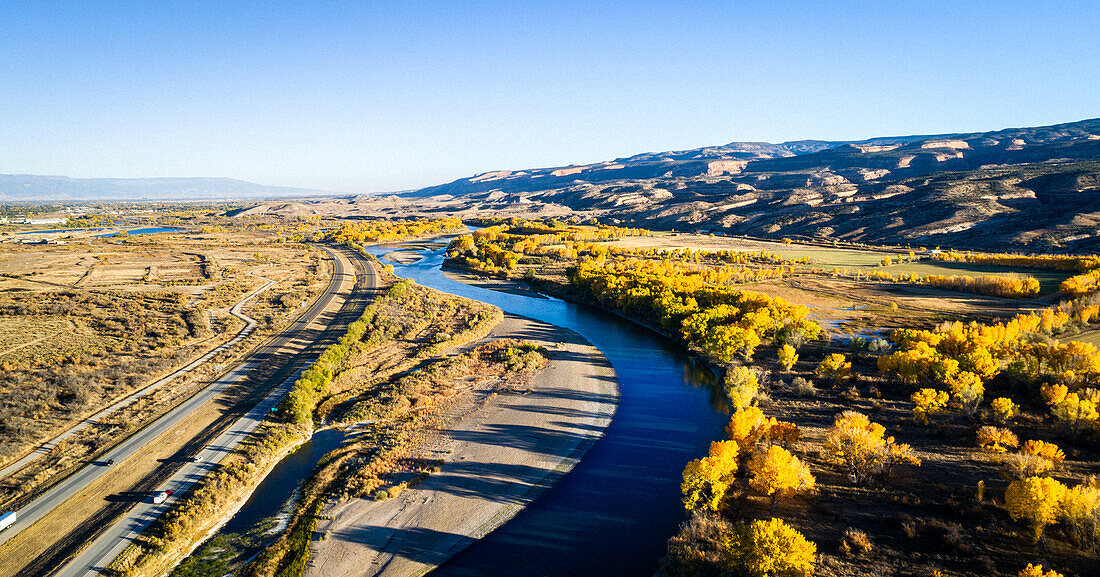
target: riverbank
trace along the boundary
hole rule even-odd
[[[422,575],[513,517],[534,498],[572,468],[603,433],[615,410],[619,391],[614,371],[602,353],[574,332],[531,319],[510,315],[488,335],[490,339],[523,339],[541,345],[550,352],[549,366],[520,388],[484,386],[446,412],[444,429],[417,447],[415,453],[423,459],[443,461],[439,471],[388,501],[355,499],[326,506],[316,529],[325,538],[312,542],[313,552],[305,576],[381,575],[392,576]]]

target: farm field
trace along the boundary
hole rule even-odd
[[[93,412],[145,386],[229,339],[244,323],[229,314],[229,307],[270,279],[277,283],[248,303],[242,312],[260,322],[254,336],[148,398],[85,430],[25,468],[0,480],[0,504],[26,499],[40,486],[91,458],[135,426],[159,414],[164,407],[213,374],[222,365],[289,320],[301,305],[322,289],[329,273],[315,249],[266,232],[233,225],[220,231],[176,232],[105,238],[67,234],[66,244],[30,244],[0,243],[0,424],[0,466],[10,463]]]

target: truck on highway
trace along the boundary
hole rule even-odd
[[[166,491],[161,491],[157,493],[152,496],[152,502],[155,504],[160,504],[165,502],[168,497],[173,493],[170,489]]]
[[[16,512],[6,512],[0,515],[0,531],[7,528],[16,522],[17,515]]]

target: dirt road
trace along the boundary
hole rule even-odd
[[[422,575],[511,518],[546,488],[571,469],[603,433],[616,408],[618,389],[614,372],[601,352],[575,333],[545,323],[508,315],[487,338],[527,339],[548,348],[551,356],[548,367],[533,377],[528,387],[498,393],[474,411],[472,403],[451,410],[457,422],[419,449],[422,457],[445,460],[439,472],[387,502],[359,499],[328,506],[316,530],[325,537],[313,543],[313,556],[305,572],[306,577],[375,575],[391,577]]]

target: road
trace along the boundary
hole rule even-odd
[[[276,282],[251,272],[248,274],[268,282],[249,294],[230,309],[232,315],[245,322],[245,326],[230,340],[208,352],[192,362],[161,379],[131,394],[81,421],[69,429],[40,446],[30,453],[0,470],[0,478],[4,478],[51,451],[57,445],[88,426],[96,423],[108,415],[159,389],[179,377],[188,373],[219,353],[235,345],[249,336],[253,331],[258,322],[240,313],[242,307],[258,295],[273,286]],[[0,543],[4,543],[4,537],[0,535]]]
[[[102,466],[103,462],[114,461],[116,467],[143,447],[208,403],[227,388],[248,376],[250,372],[263,367],[282,348],[301,333],[319,317],[337,295],[345,280],[352,276],[347,271],[343,256],[326,248],[334,262],[334,276],[327,289],[299,319],[279,337],[270,342],[232,370],[101,457],[101,461],[85,466],[19,511],[17,524],[0,533],[0,544],[44,516],[89,484],[108,472],[111,467]],[[256,405],[199,453],[200,462],[186,464],[156,490],[173,490],[173,497],[177,497],[212,468],[255,427],[288,390],[300,372],[300,368],[293,372]],[[131,507],[121,518],[103,529],[84,551],[59,571],[64,575],[96,574],[96,568],[113,560],[112,551],[121,550],[129,541],[124,537],[136,533],[175,500],[170,499],[163,504],[140,503]],[[363,280],[367,287],[374,288],[377,284],[370,267]]]

